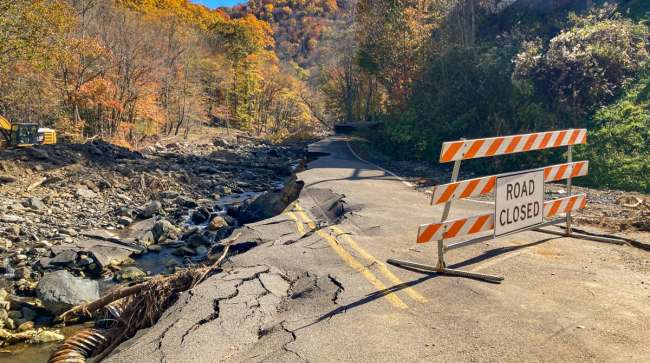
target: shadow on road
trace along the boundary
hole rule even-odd
[[[339,314],[363,305],[385,296],[416,285],[434,278],[440,276],[438,273],[400,266],[400,268],[426,275],[417,279],[392,286],[385,289],[374,292],[354,302],[337,308],[321,316],[315,321],[295,330],[304,329],[329,319]],[[552,240],[561,238],[563,237],[552,237],[538,241],[522,245],[510,246],[496,248],[485,251],[482,255],[448,266],[455,269],[472,265],[485,260],[511,252],[545,243]]]

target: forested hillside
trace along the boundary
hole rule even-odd
[[[354,42],[354,57],[344,58],[323,89],[339,120],[385,120],[381,130],[366,135],[374,147],[401,159],[438,160],[441,141],[465,137],[469,138],[587,126],[591,135],[589,145],[579,150],[580,157],[592,159],[589,183],[595,186],[650,191],[650,114],[648,99],[648,2],[635,0],[606,4],[594,1],[510,1],[484,0],[422,1],[360,0],[357,7]],[[496,164],[470,163],[478,171],[521,169],[522,165],[540,165],[521,158],[500,160]],[[536,158],[556,160],[561,154],[544,153]]]
[[[26,1],[0,0],[0,113],[17,122],[32,122],[55,127],[63,134],[73,138],[99,136],[127,146],[137,146],[147,138],[189,131],[195,124],[212,119],[221,123],[275,139],[305,135],[318,123],[304,100],[310,92],[295,70],[276,55],[273,30],[269,24],[249,13],[234,18],[220,10],[214,10],[183,0],[152,1],[148,0],[36,0]]]
[[[13,120],[51,125],[72,138],[99,136],[135,148],[148,138],[186,132],[198,123],[212,121],[275,140],[303,136],[339,121],[385,120],[382,128],[367,135],[373,146],[397,158],[436,160],[442,140],[574,127],[589,127],[592,143],[578,153],[593,160],[589,182],[596,186],[649,190],[650,168],[648,91],[648,1],[622,0],[611,4],[590,0],[403,0],[251,0],[235,7],[212,10],[185,0],[33,0],[19,2],[0,0],[0,113]],[[503,171],[514,166],[505,160],[489,166]],[[543,153],[541,159],[559,159],[559,154]]]

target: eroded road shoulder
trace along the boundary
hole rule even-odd
[[[182,295],[178,302],[162,316],[158,324],[120,346],[108,362],[169,362],[342,361],[375,362],[447,360],[452,361],[648,361],[650,350],[645,342],[650,338],[650,269],[647,252],[624,246],[614,246],[529,232],[456,251],[448,257],[454,267],[503,275],[507,278],[500,286],[472,280],[417,273],[384,264],[391,256],[429,264],[435,257],[435,246],[415,246],[416,225],[439,217],[441,211],[429,206],[426,199],[389,174],[353,158],[340,140],[326,140],[315,148],[329,154],[309,164],[308,169],[297,176],[303,187],[297,200],[278,216],[244,227],[234,249],[239,252],[224,267],[224,271]],[[455,213],[473,214],[490,206],[462,202],[454,207]]]

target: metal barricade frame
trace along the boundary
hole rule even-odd
[[[451,250],[531,230],[558,235],[562,233],[540,229],[548,226],[566,223],[566,230],[564,236],[573,237],[571,212],[586,207],[587,198],[585,194],[572,195],[572,178],[588,175],[588,161],[573,162],[573,146],[587,143],[587,129],[568,129],[570,130],[553,131],[469,140],[464,139],[443,143],[439,163],[454,162],[450,183],[436,186],[431,194],[431,205],[445,203],[440,222],[421,226],[418,232],[418,243],[425,243],[437,239],[438,262],[435,266],[389,258],[388,263],[398,266],[453,276],[467,277],[497,283],[502,282],[504,277],[448,268],[445,259],[445,253]],[[473,196],[487,194],[494,190],[497,178],[523,172],[507,173],[460,181],[458,179],[462,160],[518,153],[567,146],[566,163],[529,170],[524,172],[544,170],[544,183],[566,179],[567,197],[544,201],[544,217],[549,218],[564,213],[564,217],[554,218],[501,236],[487,235],[447,245],[445,239],[456,238],[459,231],[467,231],[466,235],[478,233],[494,228],[493,223],[494,214],[488,214],[448,220],[453,200],[463,199]],[[618,243],[621,241],[605,241],[599,238],[599,241]],[[593,239],[586,236],[575,236],[579,238]],[[422,233],[422,227],[426,227],[425,233]]]

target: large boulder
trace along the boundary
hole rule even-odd
[[[141,207],[141,211],[140,216],[145,219],[150,218],[161,213],[162,209],[162,204],[158,201],[152,201]]]
[[[66,270],[61,270],[54,272],[45,274],[38,284],[36,290],[37,296],[42,302],[44,307],[54,315],[58,315],[81,303],[86,302],[93,301],[99,298],[99,287],[96,281],[79,278],[74,276]]]

